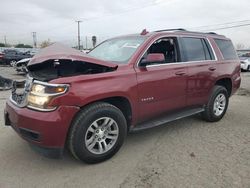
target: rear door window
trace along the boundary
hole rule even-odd
[[[214,56],[212,53],[212,52],[211,48],[206,40],[201,38],[183,37],[181,40],[183,56],[183,61],[199,61],[210,60],[214,60]]]
[[[231,41],[229,40],[218,39],[214,39],[214,40],[219,48],[222,54],[224,59],[227,60],[233,60],[238,59],[238,57]]]

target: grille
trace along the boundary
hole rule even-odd
[[[31,89],[33,80],[31,77],[27,77],[27,79],[23,81],[13,81],[12,91],[11,100],[14,104],[20,107],[25,107],[27,104],[27,97]]]

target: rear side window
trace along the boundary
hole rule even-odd
[[[214,59],[214,55],[212,53],[211,48],[206,40],[204,39],[199,38],[183,37],[181,41],[182,41],[183,53],[184,58],[183,56],[184,61],[199,61],[208,60],[212,60]]]
[[[215,41],[221,52],[225,60],[231,60],[238,59],[238,57],[234,49],[232,42],[229,40],[215,39]]]

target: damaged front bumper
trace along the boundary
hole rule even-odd
[[[33,110],[26,108],[22,108],[18,107],[9,100],[6,102],[5,113],[5,124],[10,126],[24,139],[33,145],[33,148],[46,156],[51,157],[59,157],[62,153],[66,139],[68,130],[70,126],[71,121],[80,108],[72,106],[62,106],[58,107],[55,111],[51,112],[41,112]]]

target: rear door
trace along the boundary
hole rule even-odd
[[[213,86],[216,75],[216,69],[217,69],[215,53],[213,51],[209,41],[207,38],[191,37],[180,37],[180,43],[183,60],[187,63],[188,67],[187,86],[187,106],[193,106],[206,104],[208,99],[210,90]]]

